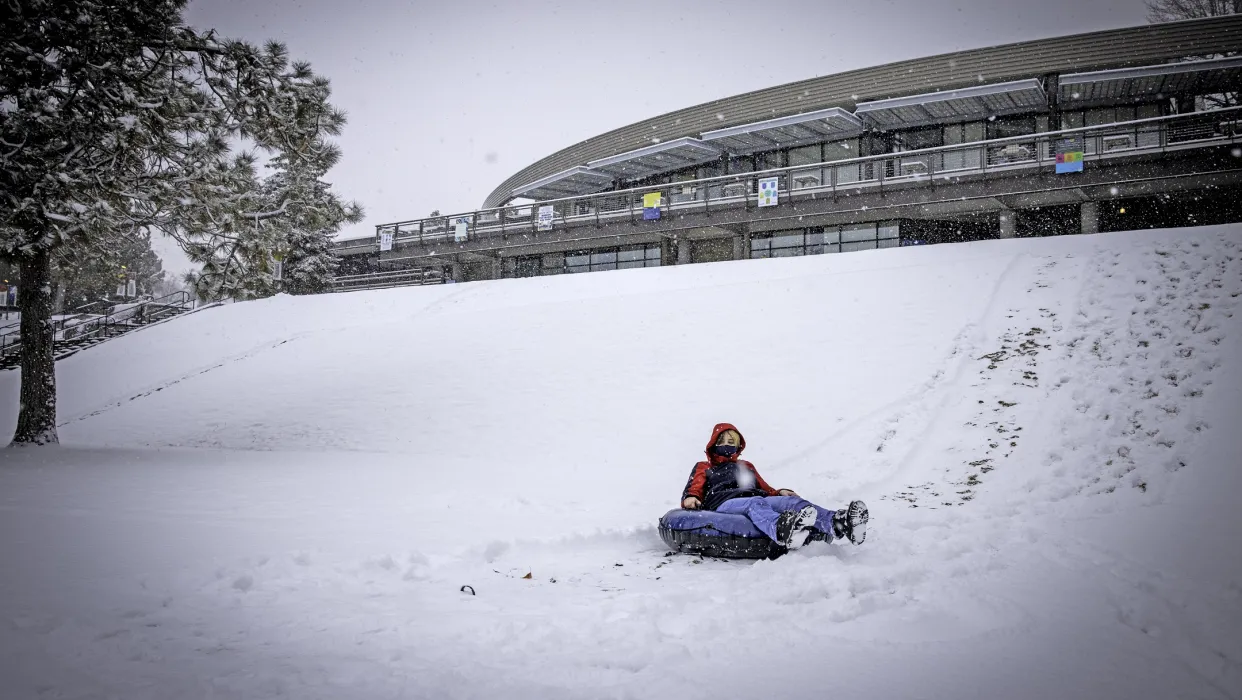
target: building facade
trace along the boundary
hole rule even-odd
[[[1237,107],[1242,80],[1242,14],[1025,42],[895,63],[783,85],[672,112],[588,139],[538,161],[501,183],[478,211],[378,225],[375,237],[337,242],[343,263],[337,289],[545,275],[728,260],[818,254],[1001,237],[1066,234],[1242,220],[1238,197],[1242,176],[1242,108]]]

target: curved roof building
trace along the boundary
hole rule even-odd
[[[1192,56],[1229,54],[1242,51],[1242,14],[1051,38],[959,52],[899,62],[819,77],[755,91],[667,113],[593,137],[545,157],[506,179],[485,199],[484,208],[496,207],[521,195],[523,188],[551,176],[635,150],[688,138],[695,139],[727,128],[834,108],[851,113],[868,102],[1017,81],[1044,80],[1063,74],[1159,64]],[[994,100],[976,115],[968,113],[930,113],[922,123],[1005,114],[1007,103]]]
[[[800,81],[682,109],[601,134],[549,155],[503,181],[477,211],[377,225],[376,237],[336,243],[344,262],[337,289],[555,274],[727,260],[830,253],[1012,236],[1053,235],[1242,220],[1242,14],[1030,41],[911,60]]]

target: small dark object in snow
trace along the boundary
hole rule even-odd
[[[468,585],[463,585],[460,590],[460,592],[466,592],[468,588],[470,594],[473,596],[476,595],[475,591],[472,586]]]
[[[613,565],[617,567],[621,567],[624,565],[621,563],[617,563]]]
[[[527,574],[522,577],[522,579],[526,580],[527,579],[532,579],[533,575],[532,577],[533,572],[528,572]]]

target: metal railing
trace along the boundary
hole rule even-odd
[[[93,302],[74,309],[53,321],[53,343],[78,345],[105,339],[179,314],[193,308],[194,300],[188,292],[180,291],[154,299],[131,303],[118,303],[107,301]],[[19,330],[0,334],[0,360],[21,351],[21,336]]]
[[[660,193],[662,212],[705,212],[717,207],[756,204],[759,179],[778,178],[778,197],[820,196],[848,192],[875,191],[921,183],[1049,167],[1055,163],[1059,141],[1081,138],[1086,162],[1236,143],[1242,130],[1242,106],[1212,111],[1150,118],[997,139],[655,185],[378,225],[377,237],[337,242],[337,251],[361,248],[375,251],[379,234],[394,233],[394,245],[425,245],[503,237],[523,233],[539,234],[538,208],[553,206],[552,227],[642,219],[644,194]],[[458,235],[456,222],[466,221],[465,237]]]
[[[368,289],[378,289],[397,286],[406,286],[440,284],[446,283],[450,279],[441,270],[433,268],[417,268],[413,269],[386,271],[339,276],[333,279],[333,291],[358,291]]]

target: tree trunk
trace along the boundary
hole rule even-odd
[[[56,416],[55,360],[53,346],[51,253],[42,249],[31,256],[23,256],[20,261],[21,363],[20,406],[17,429],[13,441],[14,445],[41,445],[58,443]]]

